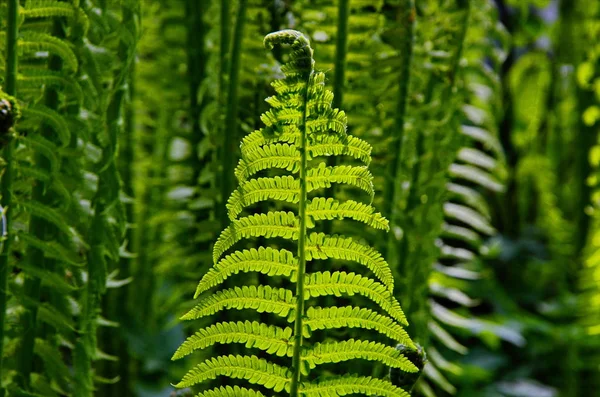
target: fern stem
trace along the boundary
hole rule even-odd
[[[334,73],[333,92],[334,96],[332,104],[333,108],[341,109],[343,102],[343,96],[345,88],[345,75],[347,59],[349,14],[349,0],[338,0],[338,13],[335,62]],[[324,224],[324,231],[327,235],[331,233],[332,225],[331,221]],[[336,156],[331,156],[328,160],[327,164],[332,167],[336,165],[337,161]],[[336,188],[333,186],[326,190],[326,197],[332,197]]]
[[[307,190],[307,141],[308,141],[306,124],[307,114],[307,107],[310,81],[312,74],[312,69],[308,76],[304,95],[303,108],[302,134],[300,148],[300,167],[299,176],[300,192],[298,208],[299,222],[298,255],[298,272],[296,284],[296,307],[294,329],[294,346],[292,362],[292,376],[290,392],[290,397],[297,397],[301,374],[301,355],[303,340],[303,322],[305,306],[304,293],[304,288],[306,268],[305,243],[307,232],[306,222]]]
[[[247,0],[240,0],[235,26],[230,65],[226,113],[225,128],[223,135],[221,159],[222,163],[222,168],[221,199],[224,204],[233,188],[233,173],[236,157],[236,134],[238,126],[238,114],[239,108],[238,85],[239,75],[241,66],[240,62],[242,50],[244,28],[246,16]],[[229,222],[224,205],[221,205],[220,221],[223,229]]]
[[[23,331],[22,347],[18,360],[18,371],[21,377],[19,381],[21,386],[28,389],[30,382],[30,375],[33,369],[33,358],[37,325],[38,304],[41,298],[41,279],[37,277],[26,278],[24,287],[25,293],[31,300],[33,304],[24,315],[22,323]],[[29,229],[35,234],[38,239],[45,241],[56,238],[54,227],[41,217],[31,216]],[[43,251],[34,247],[28,247],[27,254],[27,263],[31,266],[50,270],[52,260],[47,259]],[[32,194],[32,202],[52,203],[44,184],[40,183],[34,186]],[[44,94],[44,101],[46,106],[51,109],[57,109],[59,105],[59,94],[56,89],[47,87]],[[48,63],[49,70],[58,71],[62,70],[62,59],[57,56],[50,56]],[[38,153],[35,160],[38,168],[46,170],[50,169],[49,159]],[[62,25],[60,21],[54,19],[52,35],[60,38],[64,36]],[[53,141],[54,129],[45,125],[40,131],[41,135]]]
[[[220,105],[224,107],[225,85],[225,76],[228,71],[228,62],[229,41],[230,17],[229,0],[221,0],[220,9],[220,53],[219,55],[220,67],[218,100]]]
[[[384,250],[383,255],[390,251],[391,246],[397,242],[393,232],[397,221],[396,208],[399,196],[399,187],[396,182],[400,172],[405,125],[405,119],[406,115],[411,74],[411,67],[414,42],[414,25],[416,12],[415,5],[413,0],[403,0],[399,6],[398,15],[398,22],[401,27],[401,33],[399,51],[402,58],[399,70],[398,85],[398,98],[395,116],[394,130],[391,133],[394,139],[393,146],[391,152],[395,154],[389,165],[388,176],[384,189],[383,213],[389,217],[392,232],[389,237],[387,250]],[[390,256],[391,263],[394,263]]]
[[[334,96],[332,104],[332,108],[341,108],[343,101],[343,95],[345,87],[345,77],[348,40],[349,0],[338,0],[338,19],[336,43],[336,53],[334,75],[334,81],[333,92]]]
[[[5,148],[3,156],[6,163],[4,174],[0,188],[4,206],[7,210],[6,215],[6,229],[8,233],[5,243],[4,249],[0,256],[0,374],[4,373],[3,370],[3,348],[6,308],[8,296],[7,291],[8,286],[7,284],[9,269],[9,258],[12,238],[12,234],[10,228],[12,221],[12,186],[13,172],[12,155],[14,143],[10,138]],[[8,0],[6,47],[6,54],[7,58],[6,67],[6,93],[11,96],[16,96],[16,82],[18,61],[17,56],[18,12],[18,0]]]
[[[128,222],[134,224],[127,227],[125,238],[129,252],[135,255],[136,251],[134,242],[138,239],[138,231],[135,225],[136,209],[138,202],[135,198],[134,176],[136,158],[135,151],[137,142],[135,131],[135,111],[133,101],[135,93],[135,63],[132,63],[129,77],[127,102],[125,108],[125,116],[122,149],[119,159],[123,192],[132,199],[131,203],[125,204],[126,217]],[[118,359],[118,370],[120,381],[113,388],[116,396],[128,396],[132,394],[131,385],[131,358],[124,332],[121,332],[121,337],[116,343]],[[127,302],[131,302],[130,284],[120,287],[112,300],[113,307],[115,307],[115,317],[123,329],[131,323],[130,316],[131,310]],[[125,279],[131,276],[133,272],[134,259],[130,257],[120,257],[120,277]]]

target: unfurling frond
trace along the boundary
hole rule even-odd
[[[255,356],[225,355],[208,360],[191,370],[177,386],[187,387],[222,376],[244,380],[279,393],[285,391],[291,396],[339,396],[353,394],[380,396],[407,396],[406,392],[386,381],[364,376],[341,377],[311,382],[302,380],[315,366],[351,360],[369,360],[404,371],[416,372],[417,368],[394,347],[396,343],[415,346],[402,326],[407,324],[406,318],[393,293],[394,281],[390,267],[381,254],[359,238],[310,231],[328,222],[354,222],[378,230],[389,230],[388,221],[371,205],[374,195],[373,176],[369,170],[371,146],[365,141],[346,133],[346,113],[332,107],[333,94],[325,89],[325,75],[314,71],[312,51],[306,38],[296,31],[282,31],[268,35],[264,43],[270,47],[286,44],[291,46],[290,61],[282,66],[285,78],[272,84],[277,94],[266,101],[272,106],[261,118],[266,127],[251,133],[241,141],[241,158],[235,171],[240,186],[231,193],[226,206],[231,224],[221,233],[213,248],[213,266],[200,280],[195,295],[201,301],[181,319],[192,320],[231,310],[249,310],[266,314],[274,321],[293,323],[293,327],[253,321],[223,321],[199,330],[185,341],[173,356],[174,360],[215,345],[240,344],[281,360],[291,358],[291,365],[284,367]],[[387,344],[374,340],[328,341],[312,345],[307,342],[312,332],[336,330],[342,328],[357,328],[369,330],[394,342]],[[369,308],[357,307],[315,307],[312,301],[342,296],[368,304]],[[364,199],[366,192],[371,202],[330,197],[330,187],[335,184],[348,186]],[[255,395],[248,389],[221,388],[204,392],[203,396]],[[245,272],[269,277],[269,284],[231,286],[239,280],[250,282],[254,277],[234,277]],[[338,261],[359,271],[319,271],[318,264]],[[331,155],[338,158],[337,164],[330,167],[324,160]],[[222,286],[227,282],[227,288],[208,294],[209,290]],[[247,244],[258,239],[260,244],[255,248],[248,248]],[[274,204],[274,210],[265,210],[266,204]],[[279,278],[289,285],[280,287]]]

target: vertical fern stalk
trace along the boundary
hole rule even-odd
[[[292,374],[290,397],[297,397],[300,382],[301,372],[301,354],[303,346],[303,320],[305,313],[304,289],[306,266],[306,249],[305,244],[306,236],[306,228],[307,217],[306,213],[307,199],[307,129],[306,125],[307,117],[307,105],[309,97],[309,82],[314,70],[311,66],[309,71],[305,72],[306,76],[300,76],[306,80],[303,94],[302,121],[300,125],[300,161],[299,182],[300,188],[298,208],[299,220],[298,259],[298,273],[296,285],[296,306],[294,330],[294,348],[292,360]]]
[[[410,82],[412,57],[415,37],[414,36],[414,27],[416,15],[415,5],[413,0],[402,0],[399,6],[398,13],[398,23],[400,26],[399,41],[399,54],[401,58],[398,80],[398,96],[392,135],[394,140],[391,152],[394,153],[393,158],[389,165],[385,188],[384,190],[383,213],[390,217],[391,226],[393,231],[397,221],[396,211],[399,195],[399,187],[397,181],[401,165],[403,144]],[[396,238],[392,232],[389,237],[387,250],[383,254],[395,252],[392,248],[396,243]]]
[[[2,179],[1,190],[3,205],[7,209],[6,216],[6,229],[8,232],[7,238],[4,244],[4,250],[0,255],[0,374],[3,374],[3,355],[6,308],[8,296],[7,293],[7,281],[9,270],[9,260],[12,237],[12,233],[10,229],[12,222],[12,192],[13,166],[12,162],[13,140],[9,137],[3,155],[6,164]],[[6,57],[7,61],[6,68],[6,93],[12,97],[16,96],[17,67],[18,63],[17,56],[18,14],[19,5],[17,0],[8,0],[8,12],[6,38]]]
[[[247,0],[240,0],[234,30],[234,35],[231,52],[227,100],[225,126],[224,132],[222,135],[222,151],[221,155],[222,167],[221,200],[224,202],[232,191],[233,187],[233,170],[236,159],[235,150],[237,137],[239,101],[238,92],[239,77],[241,65],[240,63],[245,22],[246,16]],[[227,224],[228,220],[226,212],[222,210],[220,218],[223,227]]]
[[[37,322],[38,306],[41,296],[41,284],[42,280],[38,277],[33,276],[25,281],[24,289],[27,296],[34,303],[23,316],[22,326],[23,332],[22,346],[18,359],[19,383],[23,388],[28,389],[30,385],[30,376],[34,364],[33,359],[36,334],[38,329]],[[47,241],[57,237],[55,227],[42,217],[32,214],[29,227],[31,231],[39,240]],[[27,252],[27,262],[30,266],[45,270],[51,270],[54,260],[46,257],[44,251],[37,247],[29,246]],[[34,186],[32,194],[32,201],[50,205],[52,200],[45,184],[40,183]],[[46,87],[44,93],[45,106],[52,110],[57,110],[59,106],[59,93],[56,88]],[[63,62],[59,56],[51,55],[48,61],[48,69],[52,71],[61,71]],[[45,171],[49,171],[51,167],[49,160],[43,155],[38,153],[35,160],[36,166]],[[52,31],[54,37],[64,38],[62,23],[57,18],[53,18],[53,26]],[[39,131],[43,137],[51,141],[55,141],[53,128],[49,126],[43,126]]]
[[[333,93],[334,95],[332,105],[335,108],[342,108],[343,104],[343,96],[346,80],[346,71],[348,44],[348,37],[349,15],[350,11],[349,0],[338,0],[338,18],[336,34],[336,48],[333,87]],[[328,159],[328,166],[336,166],[336,157],[333,156]],[[331,232],[331,223],[327,223],[324,230],[327,234]],[[334,187],[330,187],[327,192],[329,196],[333,195]]]

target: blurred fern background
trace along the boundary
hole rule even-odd
[[[597,0],[1,0],[0,5],[0,187],[2,250],[0,254],[0,396],[92,397],[263,396],[587,397],[600,396],[600,4]],[[309,245],[308,265],[327,272],[307,274],[310,312],[278,312],[276,293],[252,298],[243,286],[267,286],[279,291],[303,278],[291,247]],[[238,355],[247,349],[257,359],[242,364],[253,370],[274,354],[274,368],[289,370],[297,381],[272,380],[285,372],[250,377],[229,361],[199,382],[182,382],[217,355]],[[264,251],[276,247],[291,255],[272,267],[247,264],[219,274],[225,238],[264,261]],[[286,332],[299,323],[304,338],[316,340],[313,359],[290,368],[292,353],[307,354]],[[350,338],[374,341],[337,359],[325,345]],[[323,202],[290,193],[297,185],[280,185],[284,172],[299,173],[298,185],[319,192]],[[240,301],[213,309],[201,305],[225,295],[207,290],[221,283]],[[364,289],[341,288],[347,268],[365,274]],[[197,335],[222,323],[237,324],[209,343]],[[262,46],[266,34],[286,29],[302,32],[310,46],[293,36],[268,36],[272,51]],[[236,226],[264,215],[262,230],[245,233]],[[283,235],[285,216],[304,233]],[[284,162],[288,148],[302,154],[303,163]],[[345,389],[329,378],[346,374],[340,382],[356,382],[362,385]],[[248,162],[279,158],[253,170]],[[313,58],[315,70],[302,81],[307,63]],[[202,309],[210,315],[184,322]],[[203,299],[193,297],[201,279]],[[257,199],[237,185],[252,186]],[[321,277],[340,277],[328,287]],[[306,149],[317,141],[324,149]],[[274,234],[289,241],[270,241]],[[324,388],[311,390],[313,380]],[[352,202],[360,207],[335,207]],[[298,204],[300,213],[286,212]],[[312,120],[309,111],[324,115]]]

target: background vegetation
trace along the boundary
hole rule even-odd
[[[186,337],[215,319],[182,323],[178,318],[194,306],[193,291],[212,263],[212,245],[230,221],[224,204],[237,183],[234,177],[242,137],[264,125],[261,118],[287,55],[280,47],[268,52],[262,46],[264,35],[280,29],[297,29],[311,39],[317,70],[325,72],[327,87],[334,92],[333,104],[348,114],[348,132],[371,143],[376,207],[390,222],[390,232],[365,230],[357,225],[332,222],[324,231],[357,234],[384,254],[395,275],[395,293],[409,321],[408,334],[426,350],[428,360],[412,396],[576,397],[597,395],[600,384],[600,144],[600,3],[596,0],[69,0],[5,0],[0,5],[0,77],[1,190],[6,232],[0,262],[0,396],[168,396],[189,368],[206,358],[200,353],[175,362],[170,359]],[[385,376],[387,369],[367,362],[352,362],[352,370]],[[249,281],[264,284],[273,282],[261,274]],[[231,314],[238,322],[249,318],[243,312]],[[217,379],[213,386],[239,383]]]

